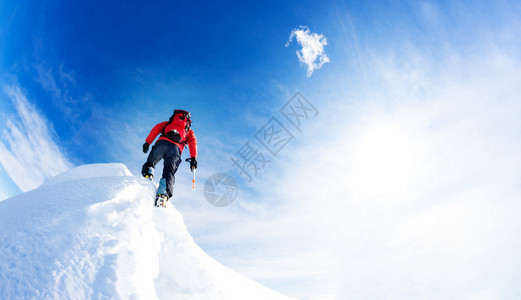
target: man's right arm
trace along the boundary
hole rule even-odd
[[[167,124],[169,122],[165,121],[154,126],[145,140],[147,144],[152,144],[155,139],[163,130]]]

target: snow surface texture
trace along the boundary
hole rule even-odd
[[[257,283],[225,267],[210,257],[195,244],[184,224],[182,216],[170,203],[166,209],[153,207],[155,188],[153,183],[140,177],[134,177],[123,164],[98,164],[80,166],[49,180],[39,188],[0,202],[0,299],[107,299],[290,299]]]

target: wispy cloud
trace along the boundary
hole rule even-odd
[[[521,207],[520,164],[521,103],[517,97],[521,92],[521,60],[493,49],[486,50],[472,58],[447,53],[446,61],[432,60],[418,49],[409,49],[401,56],[379,54],[370,61],[372,81],[380,84],[355,88],[349,92],[355,99],[349,97],[322,108],[321,115],[328,115],[327,126],[316,126],[320,131],[310,133],[305,142],[319,135],[323,145],[305,145],[286,159],[294,166],[284,174],[271,174],[284,185],[278,191],[270,190],[293,207],[284,218],[300,224],[308,237],[302,236],[299,243],[312,249],[314,242],[322,245],[324,255],[316,257],[331,267],[327,283],[334,279],[339,287],[337,298],[410,298],[416,295],[469,298],[482,294],[508,299],[519,292],[512,269],[521,267],[516,259],[521,240],[517,233],[521,228],[518,213]],[[269,186],[280,187],[273,182],[265,182]],[[368,99],[359,103],[356,99]],[[351,104],[347,108],[342,102]]]
[[[6,198],[7,198],[7,195],[2,192],[2,190],[0,190],[0,201],[1,201]]]
[[[80,120],[91,110],[92,98],[89,93],[84,93],[76,86],[75,71],[67,70],[63,63],[58,62],[43,55],[47,48],[42,38],[34,38],[34,62],[32,66],[35,81],[39,83],[44,91],[48,93],[55,107],[59,109],[63,114],[64,119],[73,127],[79,126]]]
[[[255,194],[243,195],[229,209],[217,210],[200,205],[184,215],[196,239],[221,261],[261,281],[276,277],[281,291],[302,299],[353,298],[412,298],[421,294],[428,298],[514,298],[521,293],[517,280],[521,266],[517,258],[521,243],[520,232],[521,166],[521,118],[521,57],[492,43],[476,44],[472,55],[451,46],[438,50],[440,57],[432,57],[426,49],[407,44],[367,53],[368,83],[359,86],[333,87],[330,93],[322,89],[306,96],[312,99],[322,98],[316,104],[324,118],[306,130],[295,141],[296,145],[287,148],[256,182]],[[204,217],[207,223],[195,222]]]
[[[296,52],[301,65],[304,64],[307,66],[307,77],[310,77],[314,71],[321,68],[323,64],[324,64],[330,61],[323,48],[327,45],[327,40],[325,36],[321,34],[312,33],[306,26],[301,26],[297,29],[293,29],[285,46],[288,47],[295,37],[298,43],[303,48]]]
[[[90,100],[90,95],[75,95],[76,93],[74,88],[69,88],[75,86],[74,74],[71,72],[65,72],[62,64],[55,68],[54,68],[40,61],[33,66],[36,73],[36,81],[41,85],[44,90],[50,94],[53,103],[63,114],[66,120],[75,126],[84,114],[89,110],[87,106]]]
[[[45,118],[39,114],[37,110],[31,105],[19,87],[15,85],[3,86],[3,91],[7,96],[13,105],[16,115],[4,116],[3,128],[0,143],[0,164],[11,179],[22,191],[26,191],[36,188],[48,178],[56,175],[68,169],[72,165],[61,151],[54,141],[51,126]]]

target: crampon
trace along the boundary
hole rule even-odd
[[[162,194],[158,194],[157,196],[156,194],[155,206],[158,207],[166,207],[168,200],[168,196]]]

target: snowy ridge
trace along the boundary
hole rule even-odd
[[[133,176],[123,164],[97,164],[77,167],[50,180],[38,188],[0,203],[0,298],[77,299],[96,298],[135,299],[290,299],[259,284],[225,267],[210,257],[195,244],[184,224],[182,216],[171,204],[165,209],[154,208],[152,204],[155,191],[154,184],[142,178]]]

